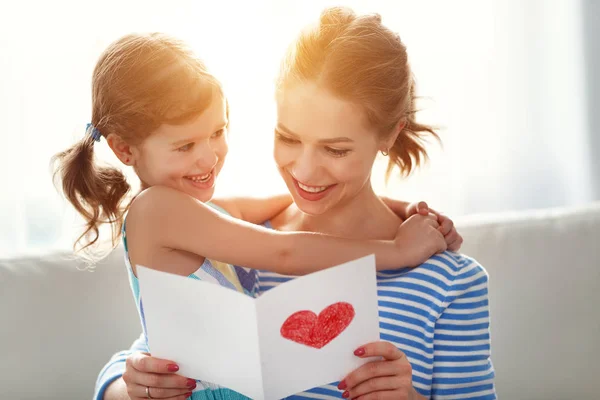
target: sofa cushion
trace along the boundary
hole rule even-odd
[[[499,397],[507,399],[597,399],[595,379],[600,348],[600,202],[585,207],[473,216],[456,219],[457,225],[465,240],[462,250],[485,266],[490,276],[493,359],[497,376],[496,383]],[[0,261],[0,397],[8,399],[83,399],[92,397],[96,376],[113,353],[129,347],[141,330],[123,261],[123,250],[118,248],[92,272],[81,270],[83,264],[67,253],[57,253]]]
[[[568,209],[557,209],[488,215],[474,215],[457,221],[465,242],[462,250],[479,261],[487,270],[490,276],[490,295],[492,347],[492,358],[496,371],[496,381],[499,398],[510,399],[598,399],[597,376],[600,354],[600,202],[586,206]]]
[[[117,249],[106,259],[97,265],[93,273],[83,269],[85,265],[68,253],[58,253],[8,260],[0,260],[0,335],[0,398],[11,399],[84,399],[92,397],[97,374],[113,353],[124,348],[128,348],[142,330],[129,286],[121,249]]]

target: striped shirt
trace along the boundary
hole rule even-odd
[[[490,322],[488,298],[488,275],[484,268],[473,259],[453,252],[446,252],[434,256],[417,268],[382,271],[377,273],[378,297],[381,340],[391,342],[404,352],[412,367],[414,388],[427,399],[454,399],[489,400],[496,399],[494,380],[495,373],[490,358]],[[336,388],[339,382],[335,382],[287,398],[291,400],[312,399],[340,399],[342,392]],[[259,275],[259,294],[291,279],[274,273],[261,271]]]

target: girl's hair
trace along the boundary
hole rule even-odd
[[[298,82],[312,81],[343,99],[356,103],[365,111],[369,122],[381,136],[385,137],[395,131],[399,124],[405,124],[389,152],[389,161],[386,173],[386,179],[396,165],[403,175],[407,175],[428,156],[422,143],[429,135],[440,140],[434,129],[415,120],[415,84],[408,61],[406,49],[399,36],[383,25],[379,14],[357,16],[351,9],[335,7],[325,9],[321,14],[319,23],[305,29],[290,47],[282,64],[277,84],[277,90],[283,90],[286,85]]]
[[[221,85],[207,70],[205,65],[183,42],[160,33],[126,35],[113,43],[103,52],[94,69],[92,81],[92,120],[84,137],[72,147],[55,155],[52,159],[55,179],[60,178],[64,195],[84,218],[86,223],[84,231],[76,240],[74,246],[75,250],[88,250],[99,239],[99,226],[109,223],[112,230],[112,246],[117,245],[128,204],[124,201],[131,188],[121,170],[111,167],[97,165],[94,155],[94,129],[106,138],[111,134],[118,135],[130,145],[138,144],[162,124],[181,124],[191,121],[202,113],[216,96],[223,96]]]

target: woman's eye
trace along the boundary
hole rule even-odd
[[[189,143],[185,145],[178,148],[177,147],[177,151],[182,152],[186,152],[192,149],[194,144],[195,143]]]
[[[329,147],[326,147],[326,151],[333,155],[333,156],[340,157],[347,155],[350,151],[351,150],[345,149],[337,149]]]
[[[299,143],[299,141],[283,135],[277,132],[275,132],[276,139],[284,143],[290,144],[294,144]]]

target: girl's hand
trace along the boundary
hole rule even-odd
[[[459,250],[463,242],[463,238],[457,231],[452,220],[449,217],[434,210],[430,209],[430,212],[437,216],[440,226],[439,230],[444,236],[447,246],[447,250],[455,252]]]
[[[439,229],[445,239],[448,251],[458,251],[463,243],[463,238],[457,231],[452,220],[445,215],[429,207],[426,202],[422,201],[420,202],[414,202],[409,204],[402,202],[396,202],[399,211],[401,205],[404,209],[400,214],[396,209],[392,208],[391,209],[402,218],[407,219],[416,214],[425,216],[431,213],[436,216],[440,225]],[[406,217],[402,217],[401,213]],[[385,203],[389,206],[391,204]]]
[[[358,368],[344,378],[337,387],[341,390],[345,390],[341,397],[345,398],[365,400],[375,399],[380,400],[419,400],[424,399],[412,386],[412,368],[404,353],[398,349],[392,343],[380,341],[368,344],[356,350],[354,354],[360,358],[375,357],[383,357],[381,361],[372,361]]]
[[[126,369],[123,375],[123,380],[126,384],[128,396],[133,400],[144,400],[150,398],[157,399],[184,400],[191,396],[191,392],[196,386],[196,381],[176,374],[179,368],[174,362],[156,358],[147,353],[136,352],[129,356],[126,361]]]
[[[394,239],[396,246],[402,250],[404,257],[404,263],[403,267],[415,267],[423,263],[435,254],[445,251],[447,247],[446,241],[439,228],[438,218],[432,214],[425,216],[418,214],[414,214],[399,226],[396,237]]]
[[[434,211],[429,208],[427,203],[423,201],[419,201],[421,202],[416,202],[410,203],[405,206],[405,212],[404,210],[405,219],[407,219],[411,216],[417,214],[419,214],[425,216],[429,214],[429,213]]]

